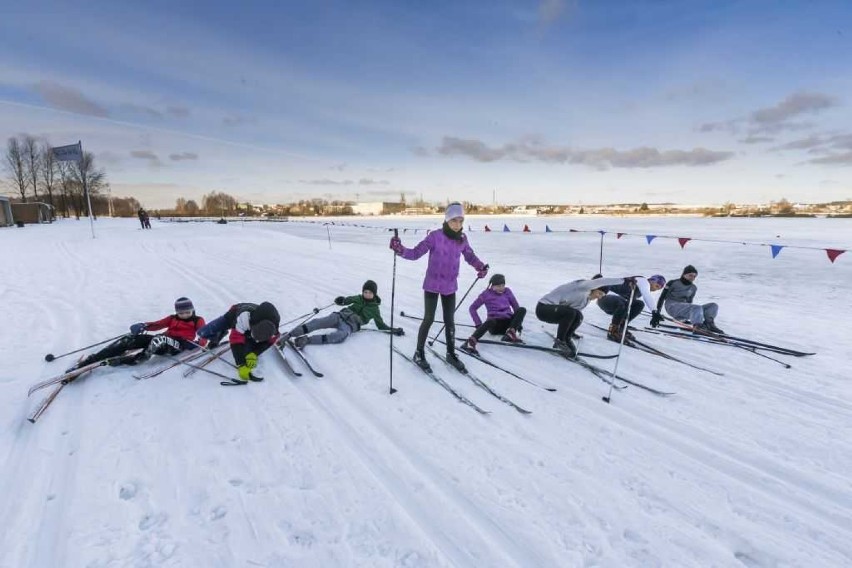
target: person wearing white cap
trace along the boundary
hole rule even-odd
[[[461,203],[455,202],[448,205],[445,214],[445,220],[440,231],[432,231],[417,245],[411,249],[404,247],[398,236],[394,236],[390,242],[390,247],[398,255],[407,260],[416,260],[429,253],[428,266],[423,284],[424,296],[424,316],[420,327],[414,359],[416,364],[427,371],[432,369],[426,360],[424,350],[429,331],[434,319],[439,297],[442,305],[447,351],[447,362],[463,372],[466,368],[455,353],[455,337],[454,314],[456,307],[456,295],[461,257],[477,271],[477,277],[481,279],[487,277],[488,265],[481,261],[475,254],[463,232],[464,212]]]

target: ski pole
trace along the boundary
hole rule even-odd
[[[456,305],[453,311],[454,314],[463,303],[464,301],[478,281],[479,277],[477,276],[471,285],[461,299]],[[428,342],[431,347],[435,342],[437,338],[444,329],[447,323],[444,323],[434,337]],[[486,265],[486,269],[489,267]]]
[[[334,305],[334,302],[319,308],[315,308],[309,312],[296,317],[286,322],[279,324],[279,329],[284,326],[286,326],[298,320],[303,319],[298,325],[302,325],[312,318],[320,312]]]
[[[609,393],[601,399],[609,405],[611,399],[611,395],[617,375],[617,370],[619,365],[621,352],[626,338],[628,327],[628,321],[626,317],[623,324],[624,325],[612,375],[609,384]],[[627,305],[629,315],[629,310],[632,305],[636,287],[635,280],[632,286],[629,300]]]
[[[44,356],[45,361],[50,362],[57,359],[95,347],[111,341],[113,341],[122,337],[127,334],[123,333],[119,335],[75,350],[62,354],[56,356],[50,353]]]
[[[397,252],[393,250],[392,292],[391,301],[391,312],[390,325],[391,329],[389,345],[389,394],[391,395],[398,391],[393,386],[393,348],[394,334],[392,333],[394,326],[395,281],[397,260]],[[398,229],[394,228],[394,236],[398,238]]]

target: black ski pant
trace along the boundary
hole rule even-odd
[[[612,323],[616,324],[625,320],[628,314],[628,300],[617,294],[607,294],[597,300],[598,306],[606,313],[612,316]],[[641,313],[644,305],[643,301],[634,299],[629,311],[629,321],[631,321]]]
[[[456,294],[444,295],[440,295],[437,293],[424,291],[424,317],[419,329],[417,344],[417,352],[423,352],[430,328],[434,322],[439,296],[442,304],[444,326],[447,349],[447,353],[454,353],[455,349],[455,336],[454,315],[456,304]]]
[[[581,311],[566,305],[559,305],[538,303],[536,307],[536,316],[541,321],[547,323],[557,324],[557,339],[567,342],[571,337],[575,330],[579,327],[583,320],[583,316]]]
[[[249,334],[246,334],[245,339],[245,343],[230,343],[231,351],[236,365],[239,366],[245,365],[246,357],[249,353],[254,353],[259,356],[273,344],[268,341],[262,342],[255,342]]]
[[[503,334],[509,329],[513,329],[517,332],[521,332],[522,328],[523,320],[526,314],[526,309],[520,306],[511,318],[497,319],[488,319],[478,326],[472,335],[479,340],[486,332],[494,335]]]
[[[145,334],[133,335],[129,334],[120,338],[87,358],[88,363],[92,363],[119,356],[128,351],[139,349],[144,349],[139,353],[122,359],[119,363],[133,365],[148,358],[153,354],[168,354],[173,355],[178,353],[183,349],[178,349],[172,344],[164,343],[158,347],[155,353],[150,352],[149,347],[151,343],[159,335],[149,335]],[[171,338],[170,342],[175,342],[182,344]]]

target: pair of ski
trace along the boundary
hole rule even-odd
[[[297,347],[289,338],[284,345],[274,347],[278,353],[287,371],[292,375],[296,377],[300,377],[304,374],[296,370],[286,356],[285,348],[288,347],[295,352],[297,356],[308,371],[312,373],[317,378],[325,377],[323,373],[319,371],[305,355],[302,350]]]
[[[143,351],[141,348],[116,357],[110,358],[67,371],[59,375],[35,384],[28,391],[28,397],[38,391],[51,386],[56,385],[54,389],[46,396],[42,400],[27,417],[29,422],[35,423],[47,409],[66,385],[102,366],[107,366],[111,363],[119,360],[126,356],[137,355]]]
[[[457,367],[453,365],[443,356],[434,349],[429,347],[431,353],[448,367],[455,370],[470,379],[474,384],[517,411],[522,414],[527,415],[532,413],[532,412],[520,406],[510,399],[494,390],[491,386],[471,372],[467,369],[462,371]],[[425,369],[419,365],[410,357],[394,346],[393,350],[399,355],[411,363],[434,381],[440,385],[459,401],[469,406],[481,414],[490,414],[490,411],[484,409],[459,392],[440,376],[434,373],[434,371]]]
[[[701,337],[722,343],[729,343],[753,348],[759,350],[763,350],[785,355],[800,357],[815,355],[815,352],[806,352],[737,336],[730,335],[723,333],[717,333],[702,329],[696,329],[689,325],[679,322],[675,320],[669,319],[670,323],[661,323],[658,328],[650,328],[658,332],[666,332],[674,334],[689,335],[696,337]]]
[[[710,373],[717,376],[724,376],[724,373],[703,367],[693,363],[674,356],[653,346],[636,339],[625,338],[624,345],[634,349],[688,366],[692,368]],[[608,332],[608,328],[590,323],[591,326],[602,331]],[[628,329],[634,331],[633,327]]]

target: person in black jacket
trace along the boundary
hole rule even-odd
[[[651,319],[651,326],[656,328],[663,319],[660,311],[663,306],[672,318],[692,325],[698,330],[722,334],[725,333],[714,323],[720,307],[715,303],[708,303],[700,305],[692,303],[697,290],[694,280],[697,276],[697,270],[693,265],[688,265],[684,268],[680,278],[669,281],[664,288]]]

